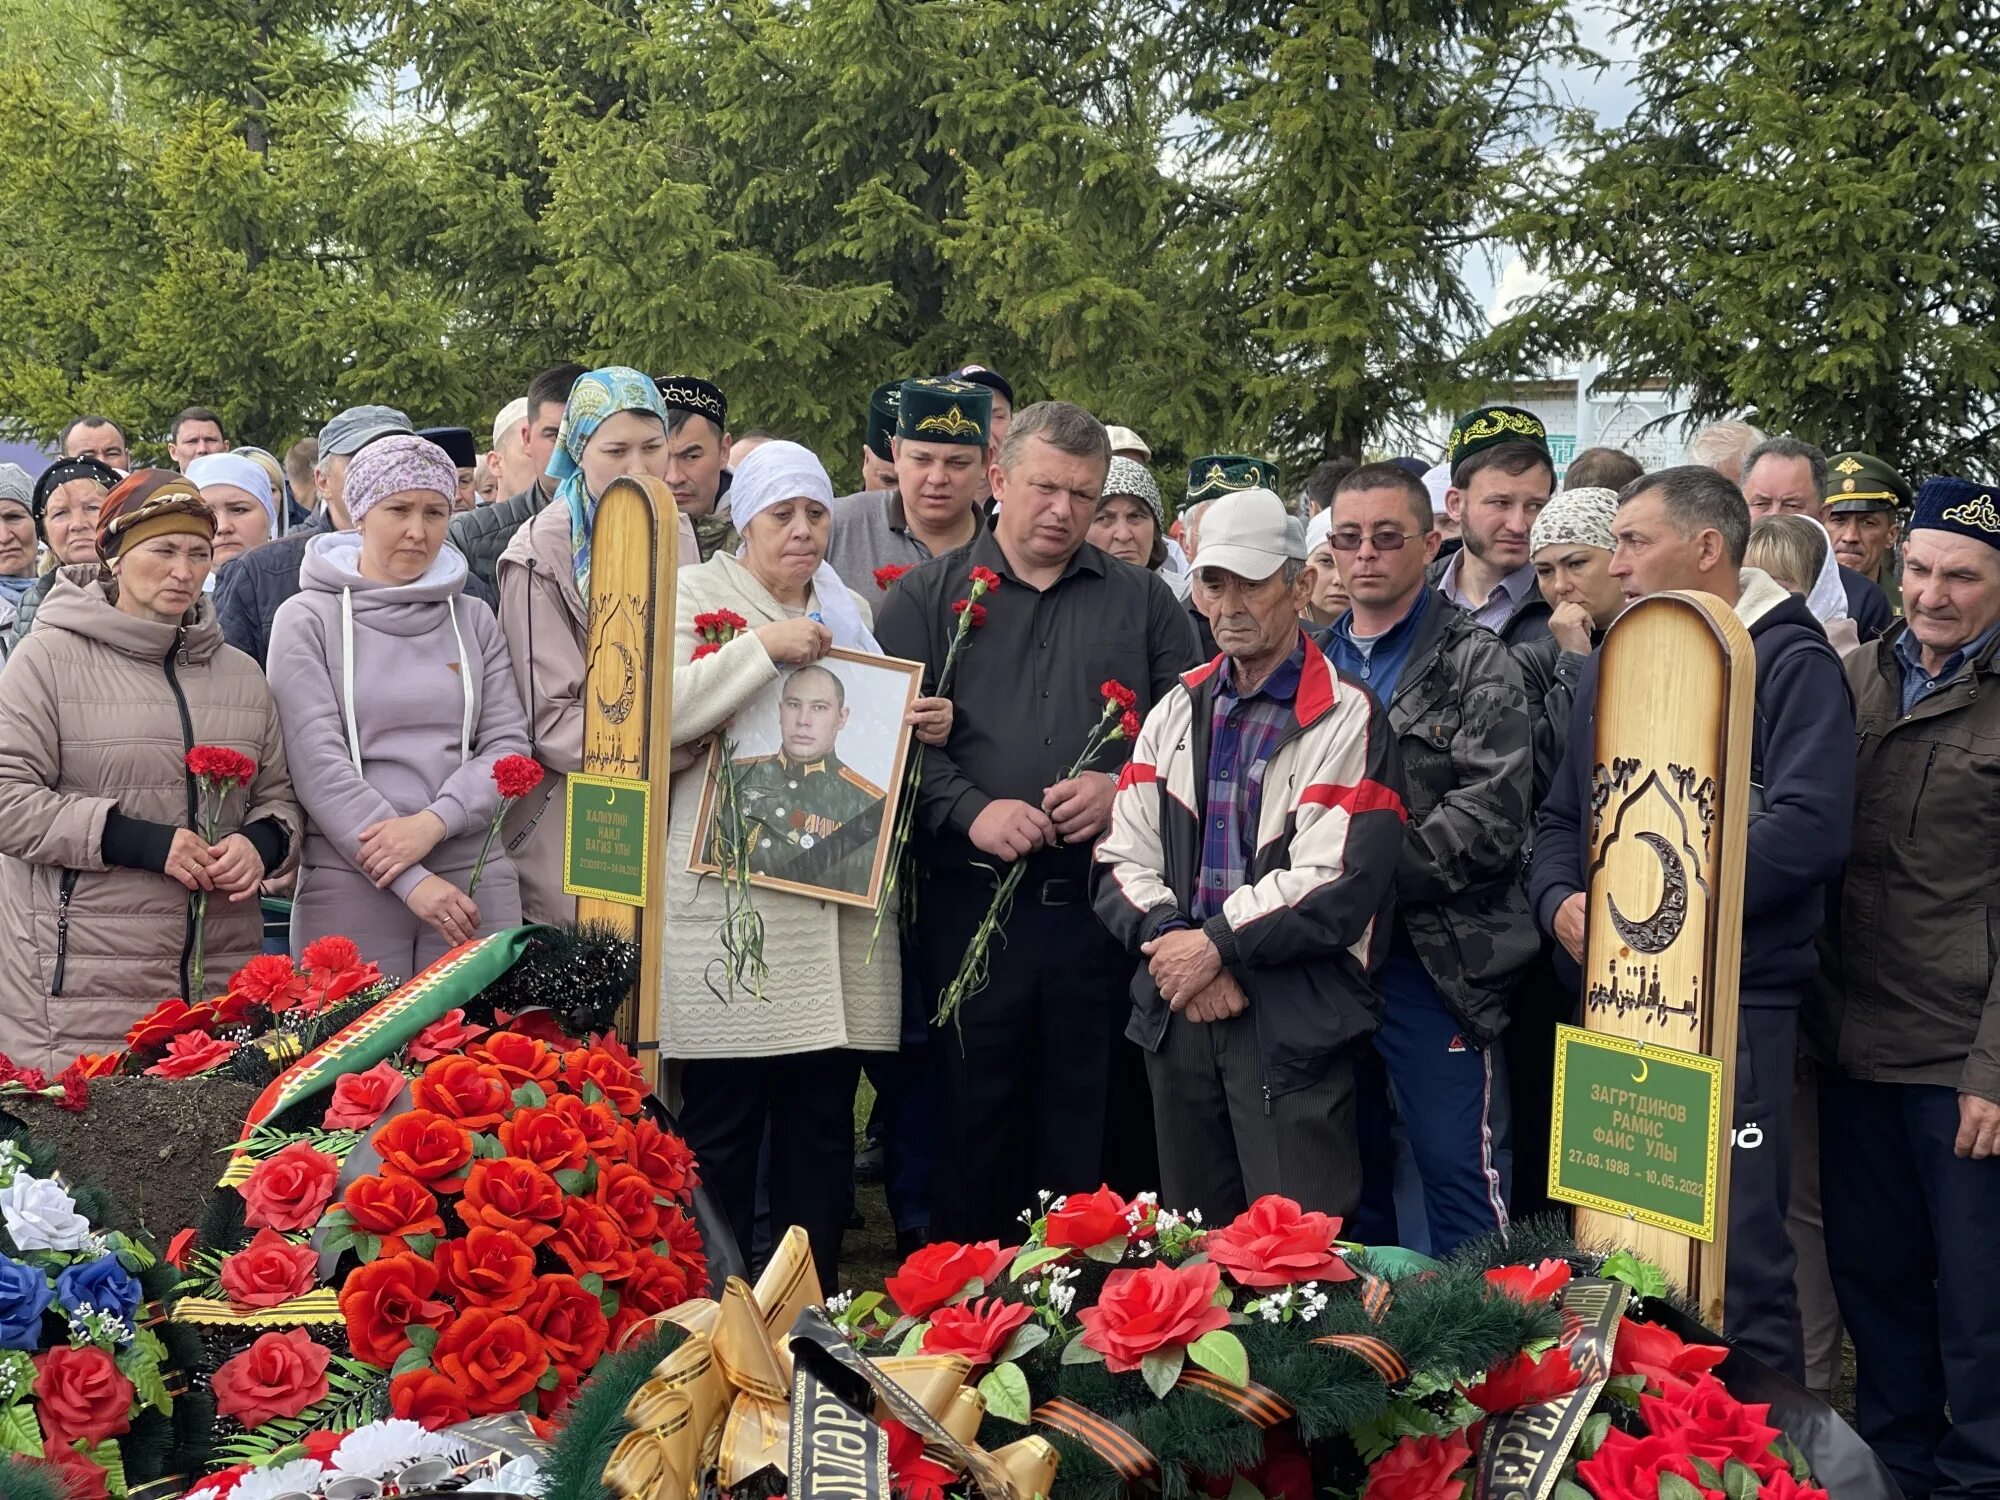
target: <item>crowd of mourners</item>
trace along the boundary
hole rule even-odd
[[[1912,1499],[2000,1487],[2000,1295],[1983,1259],[2000,1239],[2000,683],[2000,489],[1724,422],[1695,433],[1684,463],[1654,470],[1602,447],[1558,465],[1532,412],[1487,405],[1453,422],[1441,459],[1328,460],[1291,485],[1253,453],[1198,457],[1171,518],[1144,437],[1059,400],[1018,406],[1009,380],[982,366],[883,384],[867,403],[859,491],[839,496],[820,455],[775,433],[733,431],[726,394],[704,379],[569,365],[545,371],[493,421],[490,446],[380,405],[344,409],[282,456],[237,446],[207,408],[174,419],[160,466],[139,466],[117,422],[79,415],[40,475],[0,465],[0,1051],[45,1068],[109,1048],[162,997],[218,988],[259,950],[342,933],[387,974],[407,976],[481,933],[576,917],[562,884],[566,777],[583,769],[593,519],[609,484],[635,474],[670,486],[680,519],[669,853],[664,894],[644,915],[664,935],[659,1034],[683,1128],[742,1244],[800,1223],[830,1283],[854,1209],[856,1099],[865,1073],[874,1095],[858,1170],[882,1174],[899,1244],[1006,1238],[1024,1204],[1106,1183],[1223,1221],[1270,1192],[1345,1219],[1345,1237],[1441,1254],[1554,1206],[1546,1193],[1554,1026],[1579,1019],[1599,728],[1596,647],[1633,600],[1696,589],[1736,613],[1756,654],[1725,1288],[1729,1337],[1769,1366],[1827,1393],[1852,1340],[1860,1427]],[[713,739],[774,682],[841,649],[921,663],[924,687],[906,721],[923,746],[900,936],[861,905],[759,888],[765,974],[754,1001],[716,991],[728,895],[689,866]],[[980,985],[944,1030],[930,1021],[1009,869],[1020,875]],[[185,759],[196,745],[233,748],[257,769],[210,827]],[[521,754],[546,768],[473,879],[499,800],[494,763]],[[1129,689],[1138,730],[1075,771],[1111,682]],[[778,758],[800,806],[832,807],[834,761]],[[968,597],[979,621],[941,684]],[[726,610],[743,623],[720,643],[696,621]]]

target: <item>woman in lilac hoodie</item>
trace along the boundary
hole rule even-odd
[[[501,848],[489,855],[474,898],[466,886],[500,798],[491,773],[496,760],[530,750],[525,720],[503,637],[490,607],[463,592],[468,566],[444,540],[458,486],[453,460],[428,440],[406,435],[382,438],[352,456],[344,492],[355,530],[317,536],[302,559],[300,592],[280,607],[272,625],[268,670],[308,827],[290,927],[293,954],[323,934],[347,935],[385,974],[409,978],[455,946],[521,921],[517,875]]]

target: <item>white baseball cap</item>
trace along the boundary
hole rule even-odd
[[[1224,496],[1212,502],[1203,514],[1199,530],[1199,552],[1190,565],[1192,569],[1217,568],[1252,582],[1267,579],[1295,555],[1302,555],[1302,531],[1289,514],[1280,497],[1266,488],[1250,488]]]
[[[1135,451],[1142,454],[1149,461],[1152,455],[1149,446],[1137,432],[1128,427],[1112,425],[1106,429],[1110,447],[1114,454]]]

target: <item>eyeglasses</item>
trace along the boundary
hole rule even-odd
[[[1380,530],[1367,534],[1365,540],[1378,552],[1389,552],[1399,550],[1410,540],[1425,534],[1413,531]],[[1364,541],[1364,535],[1357,530],[1333,531],[1327,539],[1333,550],[1343,552],[1357,552]]]

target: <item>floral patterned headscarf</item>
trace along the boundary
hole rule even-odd
[[[669,418],[653,379],[634,368],[613,366],[591,371],[579,378],[570,392],[555,448],[546,473],[559,483],[555,498],[569,510],[574,575],[580,595],[588,602],[592,526],[598,497],[589,494],[581,466],[581,457],[592,435],[607,418],[623,411],[646,411],[658,416],[664,431]]]

